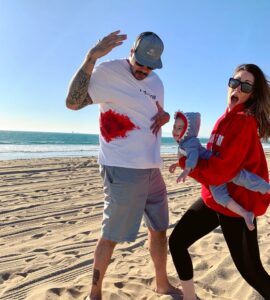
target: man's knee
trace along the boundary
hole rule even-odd
[[[117,242],[102,238],[100,238],[97,245],[97,248],[104,248],[113,250],[115,247],[117,243]]]
[[[162,231],[155,231],[151,229],[149,229],[149,240],[153,243],[157,243],[162,245],[163,244],[167,244],[167,241],[166,230]]]

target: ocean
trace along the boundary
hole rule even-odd
[[[25,159],[55,157],[70,157],[93,156],[97,156],[99,148],[99,136],[96,134],[63,133],[41,132],[10,131],[9,131],[0,131],[0,160]],[[161,145],[161,154],[177,154],[177,145],[172,137],[163,137]],[[199,139],[203,145],[206,145],[208,139],[204,138]],[[263,144],[264,148],[270,149],[269,144]]]

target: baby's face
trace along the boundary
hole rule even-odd
[[[172,133],[173,137],[177,143],[179,140],[179,138],[184,129],[184,121],[180,118],[176,118],[174,123]]]

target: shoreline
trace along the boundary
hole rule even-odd
[[[0,172],[1,183],[0,190],[0,238],[1,251],[0,260],[0,300],[75,300],[82,300],[88,291],[92,272],[93,254],[100,230],[103,206],[103,190],[96,157],[82,157],[23,159],[1,161]],[[234,266],[219,227],[217,229],[190,247],[190,251],[194,266],[194,277],[198,296],[203,299],[228,300],[254,300],[257,295],[249,285],[245,283]],[[104,299],[155,299],[172,300],[172,296],[161,296],[154,293],[154,273],[148,250],[146,229],[142,224],[136,242],[119,244],[116,249],[104,280]],[[175,155],[162,155],[164,163],[162,173],[167,186],[169,206],[170,224],[168,237],[177,222],[186,210],[200,195],[200,184],[189,178],[184,184],[176,184],[176,175],[169,174],[168,167],[175,159]],[[270,252],[269,230],[270,214],[269,209],[265,215],[258,218],[259,235],[258,236],[262,262],[267,271],[270,272],[269,256]],[[168,275],[172,284],[178,285],[179,281],[170,256],[168,254]],[[270,152],[266,151],[267,160],[270,167]]]
[[[17,154],[10,153],[15,157],[10,159],[10,154],[7,154],[8,157],[4,157],[3,153],[0,153],[0,162],[9,161],[22,160],[30,160],[35,159],[33,160],[42,159],[67,159],[78,158],[76,159],[85,158],[92,158],[97,159],[98,155],[98,150],[92,150],[94,151],[89,151],[89,153],[84,153],[83,156],[81,152],[88,152],[86,151],[75,152],[72,154],[66,154],[67,152],[64,154],[55,155],[53,151],[50,155],[44,155],[44,153],[43,152],[39,153],[27,153],[19,154],[20,158]],[[166,150],[161,151],[161,157],[171,156],[175,156],[177,152],[177,147],[175,146],[170,149],[170,151],[167,150],[167,146],[165,146]],[[266,156],[270,154],[270,148],[264,148],[264,153],[265,151]],[[25,157],[20,157],[23,156]]]

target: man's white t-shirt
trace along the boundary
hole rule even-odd
[[[162,82],[156,74],[152,72],[143,80],[138,80],[132,75],[128,61],[125,59],[120,59],[102,63],[94,68],[90,81],[88,92],[93,102],[99,104],[100,112],[100,148],[98,162],[103,165],[140,169],[153,168],[159,168],[161,165],[160,151],[161,129],[156,137],[152,132],[150,127],[153,122],[151,118],[158,112],[156,104],[156,100],[163,108],[164,98],[164,90]]]

